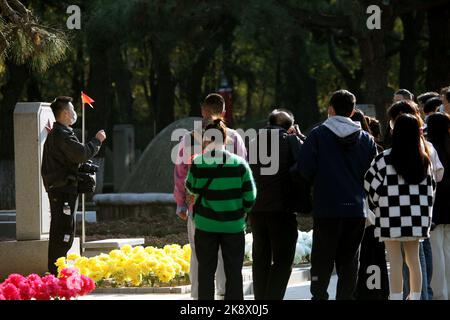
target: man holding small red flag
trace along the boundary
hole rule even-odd
[[[45,188],[49,196],[51,216],[48,258],[48,269],[52,274],[57,275],[55,263],[58,258],[65,257],[73,243],[75,232],[75,214],[77,206],[78,192],[79,169],[82,164],[91,159],[99,152],[102,143],[106,138],[106,133],[102,129],[86,144],[80,143],[71,127],[77,120],[77,114],[74,109],[72,97],[57,97],[50,106],[54,114],[56,121],[48,135],[44,145],[41,173]],[[87,103],[92,106],[93,100],[82,94],[83,105]]]

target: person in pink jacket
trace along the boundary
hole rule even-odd
[[[182,219],[187,221],[188,236],[191,249],[190,271],[191,291],[192,298],[198,300],[198,263],[196,255],[194,240],[195,228],[193,220],[193,204],[185,189],[185,183],[189,168],[190,162],[194,156],[195,148],[190,148],[192,154],[186,155],[186,146],[193,145],[191,142],[192,132],[189,132],[180,140],[176,164],[174,170],[174,197],[177,205],[176,214]],[[218,94],[213,93],[207,96],[202,105],[201,110],[203,119],[201,127],[205,127],[207,123],[218,117],[223,117],[225,113],[225,100]],[[227,142],[226,149],[247,160],[247,151],[242,137],[233,129],[227,128],[227,134],[229,139]],[[225,275],[221,251],[219,248],[219,259],[216,274],[216,296],[223,297],[225,293]],[[199,145],[201,146],[201,140]]]

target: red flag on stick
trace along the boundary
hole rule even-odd
[[[88,96],[83,92],[81,92],[81,98],[83,107],[85,105],[83,104],[87,104],[92,108],[93,108],[92,103],[95,102],[93,99]]]

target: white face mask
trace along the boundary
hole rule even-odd
[[[74,125],[76,123],[77,119],[77,113],[74,111],[72,111],[72,118],[71,125]]]
[[[70,124],[71,126],[75,124],[77,120],[77,114],[74,110],[74,108],[72,104],[70,104],[70,107],[72,108],[69,109],[71,113],[71,120]]]

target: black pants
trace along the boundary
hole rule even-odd
[[[252,256],[253,262],[252,270],[253,274],[253,287],[255,300],[283,300],[292,270],[292,266],[295,254],[296,244],[298,235],[296,215],[284,212],[253,212],[251,215],[251,223],[253,238]]]
[[[389,294],[389,282],[384,241],[380,242],[378,238],[375,238],[374,234],[375,226],[370,226],[365,229],[363,240],[361,244],[360,255],[360,262],[358,276],[357,286],[355,294],[355,299],[360,300],[388,300]],[[374,283],[369,278],[373,276],[375,272],[371,269],[371,266],[377,266],[380,272],[379,287],[369,286],[367,282]]]
[[[218,233],[206,232],[196,228],[194,238],[198,263],[198,300],[214,300],[215,286],[214,281],[218,260],[218,254],[219,246],[221,247],[224,264],[224,268],[226,280],[225,291],[225,300],[243,300],[243,285],[242,270],[244,258],[245,242],[245,236],[244,232],[231,234],[225,233]]]
[[[49,239],[48,262],[48,269],[50,273],[57,275],[57,268],[54,264],[58,258],[66,256],[73,243],[75,234],[75,214],[78,196],[77,194],[73,194],[58,192],[49,192],[50,207],[51,213],[50,234]],[[69,215],[64,214],[63,207],[66,202],[68,203],[71,209],[71,214]]]
[[[358,268],[359,248],[363,237],[365,226],[365,218],[314,218],[313,233],[313,242],[311,256],[311,286],[310,288],[313,300],[327,300],[329,296],[327,291],[332,272],[335,264],[338,277],[336,300],[353,300],[357,280]]]

